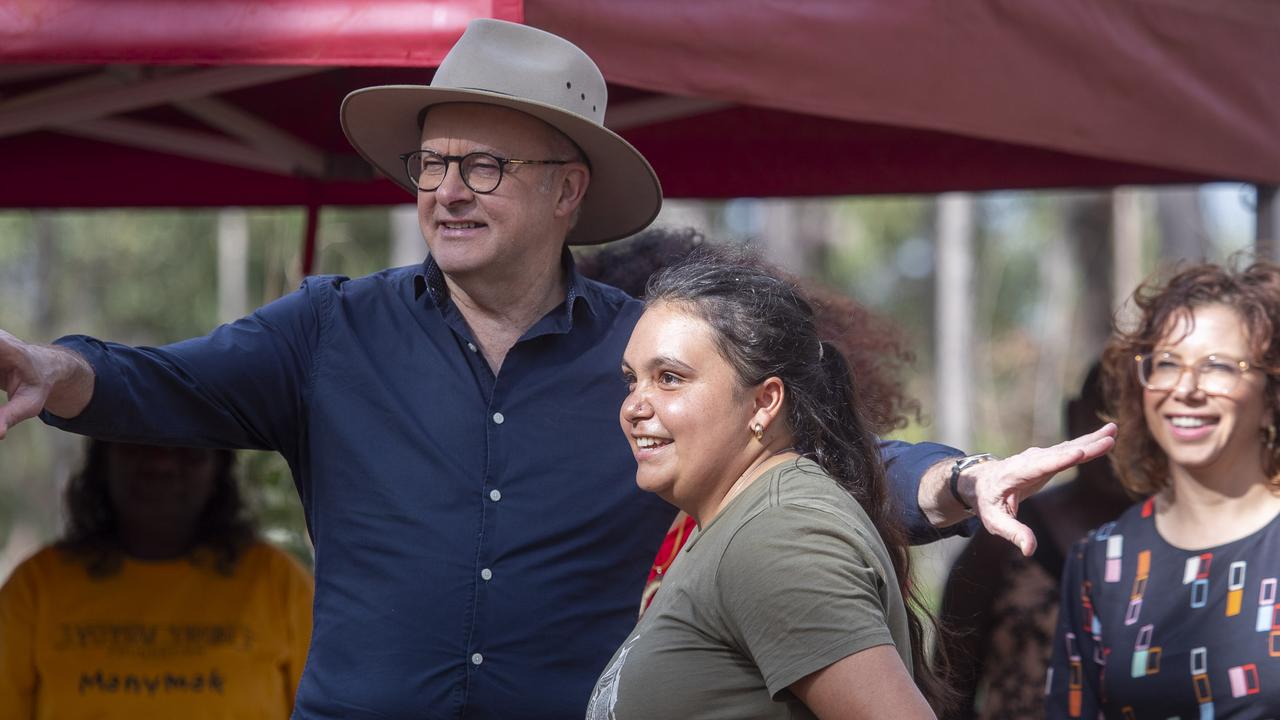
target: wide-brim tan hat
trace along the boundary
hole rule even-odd
[[[420,147],[419,113],[426,107],[449,102],[481,103],[514,109],[542,120],[570,138],[587,157],[592,175],[578,221],[568,237],[570,244],[596,244],[632,235],[648,226],[660,210],[662,198],[659,180],[646,159],[627,141],[603,126],[607,97],[605,81],[597,66],[582,50],[562,38],[529,26],[489,19],[473,20],[437,69],[430,86],[402,85],[368,87],[349,93],[341,107],[341,124],[350,142],[361,155],[394,182],[416,196],[399,156]]]

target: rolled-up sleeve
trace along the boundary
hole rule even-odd
[[[886,583],[894,582],[891,569],[886,569],[848,525],[823,510],[790,506],[767,510],[746,523],[734,536],[721,558],[715,582],[725,622],[735,641],[757,666],[771,695],[775,697],[796,681],[849,656],[874,646],[895,645],[887,616]],[[909,657],[909,647],[900,651]]]

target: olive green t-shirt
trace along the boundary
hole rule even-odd
[[[887,548],[859,504],[810,460],[783,463],[759,477],[706,526],[694,532],[669,571],[653,603],[597,681],[586,714],[587,720],[802,718],[815,717],[788,689],[792,683],[855,653],[879,645],[894,644],[909,673],[911,665],[907,615]]]

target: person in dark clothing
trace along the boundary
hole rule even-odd
[[[1074,478],[1029,498],[1020,509],[1019,517],[1043,540],[1029,559],[1004,541],[979,530],[954,562],[945,587],[939,621],[953,633],[950,639],[952,680],[962,699],[944,717],[953,720],[1023,718],[1030,719],[1044,716],[1044,685],[1058,613],[1059,585],[1065,558],[1075,542],[1093,528],[1118,516],[1132,502],[1104,457],[1078,466]],[[1106,422],[1100,363],[1094,363],[1087,373],[1078,396],[1065,405],[1065,427],[1070,436],[1090,432]]]

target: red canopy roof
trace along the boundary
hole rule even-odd
[[[770,0],[347,0],[44,0],[0,6],[0,207],[199,205],[358,204],[404,202],[408,197],[386,181],[376,180],[347,144],[336,121],[340,99],[350,90],[371,84],[424,82],[471,17],[488,16],[526,22],[572,39],[596,59],[612,86],[607,121],[651,159],[669,197],[711,197],[916,192],[1231,180],[1280,183],[1280,3],[1264,0],[1204,3],[1193,0],[1061,0],[1057,2],[816,0],[786,4]]]

